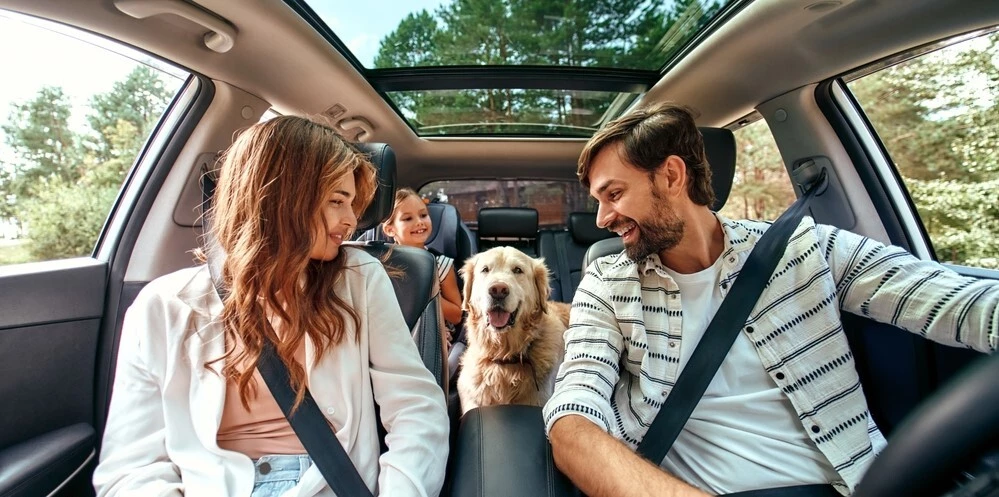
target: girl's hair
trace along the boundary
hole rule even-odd
[[[399,206],[402,202],[411,197],[414,197],[422,201],[422,199],[416,191],[408,187],[404,187],[396,190],[394,198],[393,210],[391,214],[382,224],[383,229],[395,222],[398,215]]]
[[[358,312],[334,293],[333,287],[346,269],[344,249],[331,261],[311,260],[310,255],[317,223],[326,223],[319,213],[330,192],[341,181],[353,177],[356,194],[351,205],[358,218],[372,200],[376,189],[375,167],[330,128],[297,116],[281,116],[253,126],[241,133],[225,153],[210,215],[213,234],[226,257],[221,268],[223,282],[229,290],[221,315],[226,341],[223,375],[236,381],[243,404],[247,408],[254,389],[251,381],[266,339],[273,341],[278,355],[289,370],[292,386],[297,390],[296,408],[304,397],[306,382],[305,369],[294,359],[307,334],[315,345],[317,363],[327,350],[345,340],[347,316],[354,321],[354,340],[358,339],[360,327]],[[277,330],[269,325],[268,314],[274,315],[279,326]]]

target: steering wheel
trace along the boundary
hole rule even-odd
[[[948,478],[954,477],[971,456],[980,456],[993,445],[999,435],[999,354],[978,360],[951,380],[918,407],[898,429],[883,452],[875,459],[857,488],[854,497],[887,497],[927,495],[945,486]]]

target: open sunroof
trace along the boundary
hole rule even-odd
[[[662,69],[739,0],[390,0],[348,3],[328,0],[286,0],[355,65],[420,135],[534,135],[588,137],[604,122],[619,115],[660,77]]]

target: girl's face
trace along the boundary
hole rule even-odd
[[[385,228],[386,235],[393,237],[398,244],[422,248],[431,233],[432,226],[427,207],[419,197],[409,196],[398,205],[393,217],[393,222]]]
[[[357,218],[351,206],[356,193],[353,175],[349,175],[339,182],[328,192],[317,216],[313,237],[313,243],[309,258],[315,260],[330,261],[338,255],[340,244],[351,235],[357,223]]]

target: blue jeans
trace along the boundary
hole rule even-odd
[[[265,455],[254,461],[254,486],[250,497],[278,497],[286,491],[294,487],[312,463],[311,458],[307,455]]]

